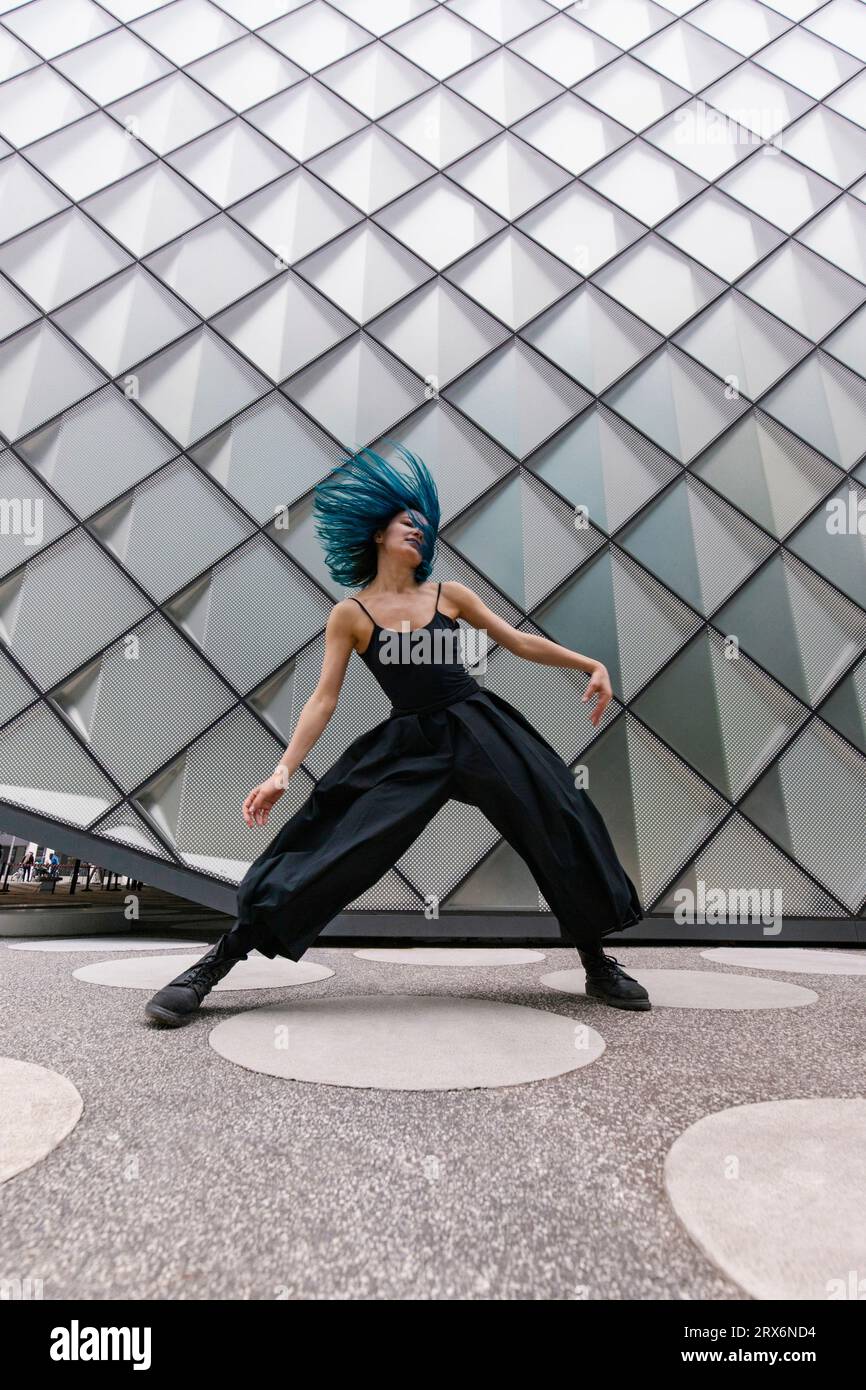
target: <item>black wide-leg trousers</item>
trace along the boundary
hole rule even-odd
[[[566,937],[578,948],[597,948],[602,937],[634,924],[644,916],[634,885],[622,866],[601,815],[557,752],[515,707],[494,692],[482,689],[434,711],[394,714],[354,741],[320,779],[307,799],[252,864],[238,887],[237,923],[230,934],[244,952],[254,948],[267,957],[284,956],[297,961],[334,916],[374,884],[405,853],[439,809],[450,799],[477,806],[525,861]]]

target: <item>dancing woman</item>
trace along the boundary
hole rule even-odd
[[[335,604],[326,623],[324,659],[318,685],[304,707],[290,742],[273,774],[246,796],[242,809],[247,825],[262,825],[333,714],[352,652],[356,651],[393,703],[389,716],[349,745],[248,870],[238,888],[236,923],[205,956],[151,998],[146,1015],[172,1027],[190,1020],[216,982],[252,949],[297,961],[335,915],[380,879],[405,852],[449,798],[475,805],[524,859],[566,937],[575,945],[587,973],[586,992],[617,1008],[649,1009],[648,993],[601,949],[602,938],[639,922],[644,915],[634,885],[618,859],[603,818],[557,752],[516,708],[468,674],[459,647],[460,619],[508,650],[531,661],[589,673],[583,701],[595,700],[589,719],[597,726],[612,695],[605,665],[546,639],[513,629],[463,583],[430,581],[440,519],[437,487],[424,462],[396,444],[409,469],[405,473],[368,448],[347,459],[315,489],[316,533],[335,584],[361,591]]]

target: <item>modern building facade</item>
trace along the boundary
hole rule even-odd
[[[555,0],[37,0],[0,3],[0,792],[3,827],[230,911],[235,884],[349,741],[388,715],[387,700],[355,655],[333,720],[263,828],[250,830],[239,813],[244,796],[272,770],[320,673],[326,615],[338,598],[312,530],[311,489],[349,450],[399,441],[426,459],[440,488],[443,522],[434,578],[466,582],[504,619],[605,661],[616,695],[597,731],[580,700],[585,678],[492,650],[482,679],[522,710],[571,765],[603,812],[647,909],[674,918],[678,892],[780,892],[784,917],[823,919],[829,941],[866,911],[866,6],[858,0],[682,0],[562,4]],[[433,898],[445,913],[547,910],[527,869],[475,808],[450,802],[413,846],[351,909],[420,910]]]

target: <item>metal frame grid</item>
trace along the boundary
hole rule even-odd
[[[832,213],[866,222],[866,6],[859,0],[829,0],[823,4],[762,3],[758,0],[668,0],[667,5],[645,0],[605,8],[604,0],[507,0],[404,0],[386,7],[383,0],[113,0],[72,0],[58,25],[60,0],[35,0],[13,5],[0,0],[0,56],[7,64],[0,82],[0,188],[5,172],[30,179],[46,201],[36,221],[0,239],[0,287],[18,315],[11,332],[0,326],[0,379],[8,366],[12,383],[24,385],[37,334],[49,332],[54,358],[63,346],[81,372],[79,385],[58,411],[56,397],[46,396],[45,419],[38,412],[20,433],[0,434],[3,464],[29,473],[58,531],[28,559],[4,569],[0,584],[0,633],[9,697],[0,743],[12,758],[22,730],[39,714],[61,770],[83,755],[97,786],[109,788],[110,804],[96,816],[75,818],[46,804],[4,799],[8,827],[56,824],[58,843],[92,839],[95,854],[117,856],[117,825],[137,827],[138,839],[125,837],[130,867],[147,865],[150,882],[177,882],[180,871],[190,897],[227,903],[225,892],[237,872],[219,867],[221,852],[230,860],[243,837],[226,832],[212,808],[206,819],[214,834],[211,872],[199,871],[153,808],[160,787],[182,785],[189,752],[210,754],[228,728],[258,729],[251,766],[235,769],[251,785],[268,771],[288,735],[301,697],[294,691],[295,673],[320,645],[326,612],[335,597],[300,525],[286,539],[270,517],[254,516],[230,486],[227,469],[207,466],[234,422],[279,401],[298,431],[316,442],[316,468],[296,462],[297,493],[282,500],[304,523],[313,487],[343,449],[453,423],[473,445],[476,471],[462,461],[431,458],[446,504],[439,573],[469,582],[508,619],[553,636],[544,618],[603,555],[645,577],[679,612],[692,615],[683,640],[626,696],[620,691],[600,729],[580,731],[580,759],[593,750],[603,763],[605,741],[622,720],[682,770],[683,785],[703,785],[725,808],[709,833],[668,864],[663,883],[646,904],[650,911],[664,901],[687,869],[726,828],[743,821],[831,905],[827,921],[866,914],[866,892],[855,901],[842,883],[816,877],[810,867],[821,854],[795,858],[768,823],[758,823],[744,806],[758,783],[779,768],[805,736],[844,748],[866,823],[866,756],[846,729],[823,720],[821,711],[854,676],[866,650],[866,591],[842,590],[788,543],[843,488],[864,486],[863,452],[832,457],[780,416],[779,394],[804,366],[823,371],[852,402],[851,417],[866,406],[866,355],[859,351],[860,372],[852,366],[850,345],[834,343],[848,327],[855,337],[866,309],[866,268],[824,224]],[[689,646],[709,634],[714,642],[729,636],[719,614],[782,554],[811,574],[849,636],[850,651],[819,699],[806,703],[762,650],[748,649],[744,658],[771,683],[778,705],[793,699],[803,713],[795,728],[774,750],[772,760],[731,800],[643,717],[636,706],[647,689]],[[130,787],[95,749],[69,692],[97,680],[102,655],[155,621],[189,650],[189,668],[224,695],[218,713],[207,710],[194,737],[154,763],[139,785]],[[522,535],[524,571],[536,578],[539,558],[547,555],[546,525],[565,526],[577,500],[565,474],[545,466],[561,440],[594,413],[613,424],[615,434],[654,475],[653,487],[636,512],[628,507],[629,475],[610,478],[603,459],[600,472],[617,496],[619,518],[607,530],[595,514],[589,517],[589,536],[575,551],[573,565],[544,571],[543,601],[526,602],[478,561],[469,530],[494,495],[515,482],[536,501]],[[217,573],[226,571],[240,556],[268,555],[286,571],[286,585],[297,601],[283,651],[272,653],[273,665],[248,685],[238,683],[201,639],[195,609]],[[85,653],[63,648],[64,594],[54,591],[52,600],[61,631],[55,656],[62,678],[43,682],[17,651],[15,621],[20,594],[35,576],[37,600],[50,601],[52,554],[71,553],[77,536],[94,558],[97,550],[128,610],[113,616],[108,595],[104,612],[117,629],[103,647],[91,640]],[[197,558],[177,590],[156,592],[124,562],[123,544],[135,522],[135,493],[142,488],[150,494],[183,469],[195,469],[214,509],[233,522],[238,538],[210,555],[200,537]],[[64,427],[105,392],[117,393],[160,443],[161,460],[115,494],[109,481],[98,508],[77,512],[76,495],[87,496],[98,459],[80,457],[80,495],[69,484],[38,468],[31,444]],[[814,496],[792,525],[777,535],[700,471],[716,446],[747,417],[760,421],[772,436],[783,437],[808,463]],[[750,556],[746,574],[698,604],[668,574],[668,582],[627,542],[638,527],[679,490],[707,497],[710,512],[731,535],[731,554],[718,551],[718,536],[702,536],[699,524],[688,536],[697,572],[716,581],[745,549]],[[700,105],[713,118],[732,117],[729,90],[771,92],[782,102],[782,116],[763,138],[746,132],[747,149],[732,148],[731,161],[701,175],[686,158],[678,162],[671,145],[671,121]],[[109,305],[114,284],[126,294],[130,323],[141,284],[152,290],[148,301],[175,310],[175,328],[157,348],[113,375],[77,337],[75,311],[86,324],[94,296],[101,294]],[[401,305],[441,287],[455,315],[462,311],[477,347],[446,381],[401,357],[388,343],[391,322]],[[728,301],[787,360],[751,398],[707,366],[701,334],[692,332],[705,315]],[[97,214],[157,167],[201,210],[180,232],[135,252]],[[209,407],[206,429],[190,412],[185,431],[170,429],[165,414],[148,412],[149,400],[129,396],[129,376],[154,383],[177,399],[186,353],[205,375],[211,363],[228,362],[244,388],[236,401]],[[294,306],[309,305],[309,337],[316,351],[283,376],[271,378],[249,350],[256,340],[255,315],[273,287],[290,284]],[[426,187],[451,193],[455,206],[471,204],[482,232],[446,264],[433,264],[400,237],[401,219],[424,200]],[[746,169],[749,161],[771,157],[799,179],[818,206],[782,229],[725,189],[725,179]],[[576,315],[605,314],[620,336],[609,354],[615,373],[600,386],[568,373],[558,341],[545,330],[554,317],[579,304]],[[330,227],[315,245],[284,261],[256,218],[261,208],[294,177],[299,199],[316,195],[332,215]],[[348,438],[334,430],[334,419],[312,408],[327,392],[329,370],[345,358],[394,390],[387,419],[350,400],[343,415],[368,432]],[[38,249],[53,231],[78,238],[69,255],[73,263],[88,239],[113,259],[112,268],[70,294],[55,271],[51,301],[40,300]],[[332,108],[347,132],[298,157],[276,139],[280,99],[299,92]],[[165,93],[170,83],[209,108],[208,122],[175,146],[165,134],[148,145],[148,126],[136,127],[135,108]],[[17,140],[15,120],[3,124],[26,80],[39,77],[47,90],[59,83],[79,114],[30,140]],[[701,199],[705,194],[724,204],[733,230],[740,226],[762,249],[748,252],[739,271],[723,278],[696,255],[707,236]],[[540,411],[509,436],[492,420],[483,382],[492,371],[513,372],[531,361],[533,373],[526,387],[539,393]],[[157,75],[138,88],[101,102],[93,95],[100,45],[114,35]],[[231,59],[233,47],[253,45],[277,84],[256,104],[230,105],[227,72],[216,78],[217,58]],[[648,197],[648,187],[607,166],[662,157],[669,182],[677,187],[673,203],[660,217],[642,219],[635,212],[635,197]],[[571,197],[605,223],[611,243],[593,266],[592,247],[577,243],[569,251],[561,240],[562,208]],[[355,674],[348,684],[356,710],[335,739],[319,744],[308,762],[320,768],[322,755],[337,755],[346,742],[381,717],[377,692],[365,688]],[[567,140],[554,129],[567,106],[575,120],[594,121],[609,142],[575,172]],[[691,280],[697,301],[677,318],[676,302],[658,310],[653,287],[630,270],[641,263],[670,265],[676,291]],[[425,140],[452,145],[441,168],[408,143],[417,132],[418,104],[439,97],[466,121],[465,149],[456,113],[440,125],[428,113],[422,119]],[[443,48],[424,37],[436,20],[453,31],[474,55],[461,67],[437,74],[424,69],[424,53],[435,67]],[[376,893],[364,894],[363,910],[397,907],[421,891],[399,864]],[[354,287],[354,299],[347,299],[353,263],[344,261],[349,238],[372,253],[383,282]],[[773,262],[783,255],[797,267],[796,300],[787,321],[773,281]],[[669,384],[676,410],[653,437],[647,400],[660,382]],[[209,143],[219,151],[220,131],[268,174],[250,174],[208,154]],[[95,160],[130,158],[137,167],[112,171],[105,183],[75,151],[87,152],[91,131],[96,142]],[[359,136],[381,161],[363,197],[350,196],[363,184],[363,166],[349,157]],[[266,843],[316,778],[306,764],[294,797],[285,797],[261,841]],[[213,273],[229,250],[241,293],[224,303]],[[835,148],[810,164],[810,120],[832,126]],[[580,41],[582,57],[593,52],[574,82],[563,81],[570,54],[562,36]],[[652,99],[661,104],[657,114],[635,120],[632,101]],[[452,896],[501,842],[486,848],[448,892]],[[815,817],[815,838],[834,835],[832,814]],[[387,156],[393,159],[397,184],[382,198]],[[697,225],[686,252],[683,232],[690,208],[697,211]],[[209,238],[211,228],[217,244],[215,262],[194,247]],[[537,703],[545,699],[546,670],[535,666]],[[614,180],[624,204],[597,189],[607,179]],[[818,82],[827,70],[834,74],[816,94],[796,84]],[[485,252],[496,252],[496,276],[484,275]],[[376,312],[357,318],[345,305],[357,309],[367,298]],[[554,398],[564,403],[561,418],[541,408]],[[275,690],[281,715],[274,719],[265,692]],[[770,289],[749,297],[747,287],[768,280]],[[651,821],[652,805],[634,806],[634,814]],[[401,277],[399,291],[391,299],[387,276]],[[683,435],[675,441],[665,432],[683,420]],[[86,570],[72,568],[70,586],[86,578]],[[744,253],[733,234],[727,257]],[[690,388],[675,400],[674,378]],[[346,186],[344,146],[354,182]],[[243,64],[232,73],[237,88],[242,85]],[[101,330],[98,315],[90,346]],[[88,50],[98,55],[90,72]],[[370,697],[357,711],[357,695]],[[185,256],[194,271],[182,273]],[[263,331],[274,333],[273,315]],[[261,845],[245,850],[251,860]],[[539,521],[548,512],[557,522]],[[554,122],[545,135],[546,115]],[[835,249],[838,262],[823,252]]]

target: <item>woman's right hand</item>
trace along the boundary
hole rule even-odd
[[[266,825],[270,810],[285,790],[285,784],[288,779],[286,775],[279,778],[274,774],[258,786],[245,798],[243,805],[243,816],[248,826]]]

